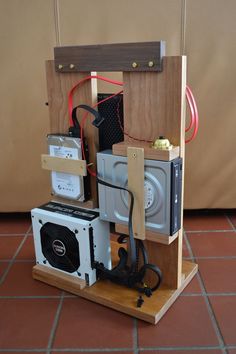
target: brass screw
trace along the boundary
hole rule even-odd
[[[139,65],[135,62],[133,62],[132,65],[133,68],[137,68],[138,66]]]
[[[148,64],[149,67],[153,67],[154,66],[154,62],[153,61],[149,61]]]
[[[76,66],[74,64],[70,64],[70,69],[72,69]]]
[[[63,65],[61,64],[59,64],[58,67],[58,69],[61,69],[59,70],[63,69]]]

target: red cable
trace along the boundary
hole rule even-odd
[[[69,93],[68,102],[69,112],[70,122],[70,126],[74,125],[73,124],[72,118],[73,104],[73,94],[77,87],[81,84],[88,80],[93,79],[97,79],[110,83],[121,86],[123,86],[123,83],[119,81],[109,79],[99,75],[89,75],[91,76],[87,76],[82,79],[73,86]]]
[[[190,122],[189,126],[185,129],[185,132],[187,132],[192,129],[192,128],[194,124],[195,118],[195,114],[194,110],[190,96],[189,92],[186,86],[186,97],[189,109],[190,109]]]
[[[184,142],[188,143],[196,137],[198,130],[199,120],[197,106],[194,97],[190,88],[186,85],[186,96],[190,111],[191,115],[191,119],[189,127],[185,131],[189,131],[194,125],[194,130],[191,137]],[[123,83],[119,81],[109,79],[99,75],[92,75],[85,77],[75,84],[72,88],[69,93],[68,101],[69,113],[70,125],[73,125],[72,117],[73,105],[73,94],[77,87],[81,84],[88,80],[95,79],[99,79],[106,82],[121,86],[123,86]],[[84,160],[85,158],[84,148],[83,141],[83,131],[84,125],[89,113],[85,113],[82,118],[81,125],[81,142],[82,154]],[[120,127],[124,134],[133,139],[138,141],[151,142],[151,141],[135,138],[126,133],[123,128],[120,120],[119,111],[119,103],[117,109],[117,116]],[[94,105],[93,108],[97,107],[100,104],[122,93],[124,91],[122,90],[102,100]],[[96,172],[92,171],[87,165],[87,170],[92,176],[96,176]]]
[[[187,85],[186,90],[187,100],[189,104],[189,107],[191,104],[194,113],[193,114],[191,118],[192,122],[193,120],[192,127],[194,124],[194,128],[193,133],[191,137],[185,141],[186,144],[195,139],[196,136],[198,131],[199,125],[199,118],[198,111],[195,99],[191,90]]]
[[[121,122],[119,111],[119,107],[121,99],[120,99],[117,105],[117,109],[116,110],[118,121],[120,128],[124,135],[125,135],[132,139],[137,141],[144,142],[152,143],[154,141],[150,140],[147,140],[136,138],[132,136],[125,132]]]

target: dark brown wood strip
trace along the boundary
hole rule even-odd
[[[150,71],[162,71],[162,58],[165,54],[165,41],[159,41],[157,42],[131,43],[97,45],[81,46],[71,46],[55,47],[54,49],[55,67],[56,71],[65,72],[105,71],[145,71],[143,72]]]

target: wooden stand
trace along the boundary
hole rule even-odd
[[[67,94],[73,85],[93,70],[110,71],[123,71],[124,91],[124,120],[125,142],[113,146],[113,154],[124,155],[133,148],[138,148],[143,151],[143,155],[136,160],[136,166],[143,166],[143,158],[166,160],[168,161],[178,156],[182,157],[184,172],[185,102],[186,76],[186,60],[185,56],[167,57],[163,56],[163,42],[155,42],[147,44],[124,45],[98,46],[72,47],[56,48],[56,72],[53,61],[47,62],[47,75],[51,129],[51,133],[63,133],[68,129],[67,100]],[[142,307],[137,309],[137,291],[130,289],[105,281],[99,281],[91,287],[84,287],[84,283],[53,269],[53,275],[49,268],[37,266],[33,267],[33,275],[34,279],[40,280],[101,304],[144,320],[153,324],[157,323],[197,272],[197,265],[193,263],[182,260],[182,244],[183,232],[182,225],[178,232],[172,236],[156,233],[143,229],[143,222],[140,227],[135,226],[136,238],[143,238],[149,255],[149,262],[158,265],[163,274],[163,282],[161,288],[156,291],[151,298],[146,299]],[[92,105],[97,92],[93,82],[87,81],[76,91],[75,102]],[[161,135],[170,140],[174,147],[172,151],[161,151],[150,149],[150,144],[138,142],[132,138],[149,141],[153,141]],[[85,135],[88,139],[90,150],[90,161],[95,164],[97,148],[97,132],[89,123],[85,130]],[[134,176],[130,170],[129,175],[129,187],[138,191],[141,177],[134,184]],[[92,199],[95,206],[97,201],[96,179],[92,177]],[[137,192],[135,196],[135,204],[142,205],[144,195]],[[116,225],[116,230],[127,234],[127,227],[123,225]],[[182,190],[181,221],[183,218],[183,197],[184,177],[182,183]],[[113,255],[113,262],[117,255],[117,246],[112,243]],[[102,48],[102,62],[94,54],[94,50],[100,52]],[[143,211],[137,211],[136,218],[143,217]],[[105,69],[103,63],[109,62],[109,68]],[[132,162],[128,152],[129,166],[132,166]],[[117,56],[117,52],[123,53]],[[141,173],[143,178],[143,169]]]
[[[156,324],[162,317],[195,275],[197,271],[197,265],[191,262],[184,261],[183,264],[181,285],[176,289],[163,285],[155,292],[151,298],[144,298],[144,303],[141,308],[137,308],[137,303],[138,295],[137,291],[123,287],[108,281],[99,281],[90,287],[85,287],[84,281],[56,270],[43,266],[37,265],[33,267],[33,278],[64,290],[92,301],[143,320],[152,324]],[[113,262],[117,257],[117,245],[113,241],[112,244]]]

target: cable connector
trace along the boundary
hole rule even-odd
[[[99,117],[96,117],[92,123],[96,128],[99,128],[104,121],[106,119],[104,118],[99,115]]]
[[[69,136],[74,137],[80,138],[81,136],[80,131],[80,127],[71,126],[70,128],[69,126],[68,134]]]
[[[143,306],[144,301],[143,297],[141,296],[143,295],[140,295],[137,301],[137,307],[140,308],[141,308],[142,304]]]

